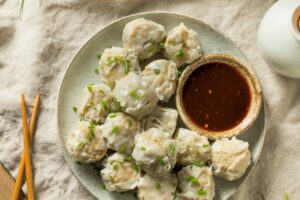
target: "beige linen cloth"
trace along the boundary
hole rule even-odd
[[[0,0],[0,159],[12,174],[16,177],[22,148],[22,140],[20,108],[20,94],[25,93],[31,109],[35,94],[41,94],[41,112],[38,122],[33,149],[34,182],[38,199],[55,200],[69,200],[94,199],[80,184],[72,174],[59,149],[56,125],[56,105],[59,86],[70,60],[74,54],[94,33],[107,24],[121,17],[135,13],[147,11],[167,11],[179,13],[191,16],[210,24],[228,35],[251,61],[259,76],[263,89],[266,106],[266,112],[267,132],[264,147],[258,163],[250,176],[238,191],[232,199],[241,200],[258,200],[263,199],[262,195],[268,200],[282,200],[284,191],[288,193],[291,200],[300,200],[300,80],[289,79],[278,75],[263,61],[256,42],[258,26],[265,12],[275,1],[271,0],[184,0],[180,1],[170,0],[92,0],[88,1],[78,0],[25,0],[23,17],[19,20],[19,0]]]

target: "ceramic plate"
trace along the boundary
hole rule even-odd
[[[94,170],[92,166],[79,164],[71,159],[66,150],[65,143],[67,135],[80,118],[71,110],[74,105],[79,105],[79,101],[83,88],[90,83],[96,83],[100,81],[99,76],[93,72],[98,64],[98,58],[95,56],[111,45],[114,46],[122,46],[121,35],[125,24],[133,19],[143,17],[164,25],[167,31],[176,26],[181,22],[184,22],[186,26],[197,32],[201,42],[204,54],[213,53],[223,53],[231,55],[250,65],[247,59],[234,44],[230,39],[212,27],[196,19],[181,15],[170,13],[154,12],[156,13],[142,13],[125,17],[110,24],[98,32],[81,47],[72,60],[68,68],[61,85],[58,99],[57,116],[59,137],[66,161],[80,183],[94,196],[98,199],[105,200],[131,200],[136,198],[130,193],[126,194],[112,193],[105,190],[101,187],[102,183],[101,179],[99,175],[99,171]],[[265,135],[265,123],[264,106],[262,106],[261,112],[253,125],[238,138],[249,142],[252,155],[252,163],[242,178],[233,182],[224,181],[215,177],[216,183],[216,195],[215,199],[226,199],[232,195],[245,180],[257,161],[262,148]],[[170,102],[168,106],[175,107],[174,97]],[[184,126],[180,119],[179,126]]]

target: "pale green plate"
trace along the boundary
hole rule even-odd
[[[153,12],[151,13],[143,13],[129,16],[116,21],[110,24],[98,32],[81,47],[72,60],[65,75],[61,85],[58,99],[57,116],[60,142],[64,153],[65,158],[69,166],[81,184],[93,195],[98,199],[105,200],[117,200],[136,199],[130,194],[121,194],[108,192],[101,187],[102,183],[97,171],[90,166],[76,163],[68,156],[65,146],[65,142],[67,134],[79,119],[72,110],[73,105],[78,105],[82,90],[87,84],[100,82],[99,77],[93,72],[98,64],[98,60],[95,56],[111,45],[116,46],[122,46],[121,35],[125,24],[131,20],[137,18],[144,17],[164,25],[167,31],[176,26],[181,22],[184,22],[186,26],[193,29],[198,33],[204,53],[226,53],[236,57],[242,61],[250,64],[245,57],[229,38],[225,36],[212,27],[196,19],[181,15],[171,13]],[[255,123],[243,134],[239,138],[249,142],[252,155],[252,163],[244,176],[240,180],[232,182],[227,182],[216,178],[216,199],[226,199],[234,193],[247,177],[257,161],[262,148],[265,135],[265,125],[264,106],[262,106],[261,112]],[[169,106],[175,106],[174,102],[171,102]]]

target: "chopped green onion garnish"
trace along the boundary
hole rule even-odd
[[[104,184],[100,184],[100,187],[105,190],[106,190],[106,186]]]
[[[95,74],[99,74],[99,68],[96,68],[94,71]]]
[[[125,57],[117,56],[114,58],[115,63],[116,62],[120,61],[121,62],[125,62]]]
[[[100,93],[103,95],[105,95],[105,92],[103,90],[99,90],[99,94]]]
[[[195,177],[191,176],[188,176],[184,179],[187,181],[192,183],[193,184],[198,184],[199,182]]]
[[[82,148],[85,146],[85,143],[81,141],[81,142],[77,144],[77,148],[81,149]]]
[[[136,92],[136,90],[132,90],[128,93],[132,96],[134,96]]]
[[[145,44],[146,49],[148,46],[148,52],[151,53],[155,50],[156,44],[154,40],[152,38],[150,41]]]
[[[164,166],[168,163],[164,163],[166,162],[161,158],[163,157],[157,157],[157,161],[161,164],[160,165]]]
[[[141,99],[143,95],[141,94],[137,94],[135,97],[136,100],[140,100]]]
[[[134,159],[130,156],[128,156],[124,158],[124,161],[129,162],[130,162]]]
[[[21,18],[23,14],[24,2],[24,0],[21,0],[21,3],[19,13],[19,18]]]
[[[197,193],[199,196],[206,195],[207,195],[207,191],[202,189],[203,190],[198,190]]]
[[[116,170],[119,168],[119,164],[115,163],[113,165],[113,169]]]
[[[121,153],[125,153],[126,149],[125,145],[120,145],[118,149],[118,152]]]
[[[286,192],[284,192],[284,200],[289,200],[288,193]]]
[[[158,69],[153,69],[153,70],[156,75],[160,74],[160,70]]]
[[[165,49],[164,43],[162,41],[160,44],[159,42],[159,47],[163,49],[164,47]]]
[[[170,144],[169,147],[169,153],[171,157],[173,157],[175,152],[175,148],[174,144]]]
[[[115,62],[115,59],[112,57],[108,57],[107,61],[108,61],[109,64],[111,64]]]
[[[141,151],[145,151],[146,150],[145,147],[140,147],[140,148]]]
[[[203,147],[206,148],[210,146],[210,144],[203,144]]]
[[[94,137],[95,137],[94,132],[95,125],[92,121],[88,127],[90,131],[89,132],[87,136],[87,139],[90,143]]]
[[[97,58],[100,59],[102,56],[101,52],[100,54],[97,54]]]
[[[181,75],[183,73],[181,72],[183,71],[178,71],[177,74],[178,79]]]
[[[107,102],[105,100],[101,100],[100,105],[101,103],[101,107],[103,107],[105,111],[109,111],[108,110]]]
[[[87,139],[90,143],[94,137],[95,137],[94,132],[93,130],[90,130],[87,136]]]
[[[95,84],[92,83],[88,85],[87,88],[90,93],[92,92],[93,86]]]
[[[139,166],[137,164],[133,163],[132,166],[138,173],[139,171]]]
[[[88,127],[90,130],[94,129],[95,127],[95,125],[92,121]]]
[[[192,164],[196,166],[201,167],[205,166],[205,163],[201,161],[192,161]]]
[[[184,56],[184,53],[181,48],[179,51],[174,54],[174,55],[176,58],[180,58]]]
[[[155,186],[155,187],[158,191],[161,187],[160,183],[156,183]]]
[[[126,59],[124,63],[125,65],[124,69],[124,73],[126,76],[129,72],[129,65],[130,61]]]
[[[112,118],[116,117],[116,113],[111,113],[110,112],[109,117]]]
[[[76,113],[78,109],[76,108],[78,107],[73,106],[73,111]]]
[[[121,108],[121,103],[119,101],[115,100],[113,100],[114,105],[116,110],[120,110]]]
[[[106,85],[111,88],[114,86],[113,82],[105,82]]]
[[[175,191],[171,193],[174,197],[174,198],[177,197],[177,192]]]
[[[107,60],[109,64],[111,64],[117,62],[123,62],[125,66],[124,69],[124,73],[127,74],[129,73],[129,70],[130,60],[124,57],[120,56],[115,56],[117,57],[109,57]]]
[[[115,126],[115,128],[114,126],[111,132],[112,134],[116,134],[116,136],[119,132],[119,126]]]
[[[128,119],[128,123],[129,127],[131,127],[133,122],[132,121],[131,119]]]

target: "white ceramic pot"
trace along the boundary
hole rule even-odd
[[[262,54],[266,62],[278,73],[288,77],[295,78],[300,78],[300,0],[279,0],[269,9],[263,18],[260,25],[258,32],[258,44]]]

